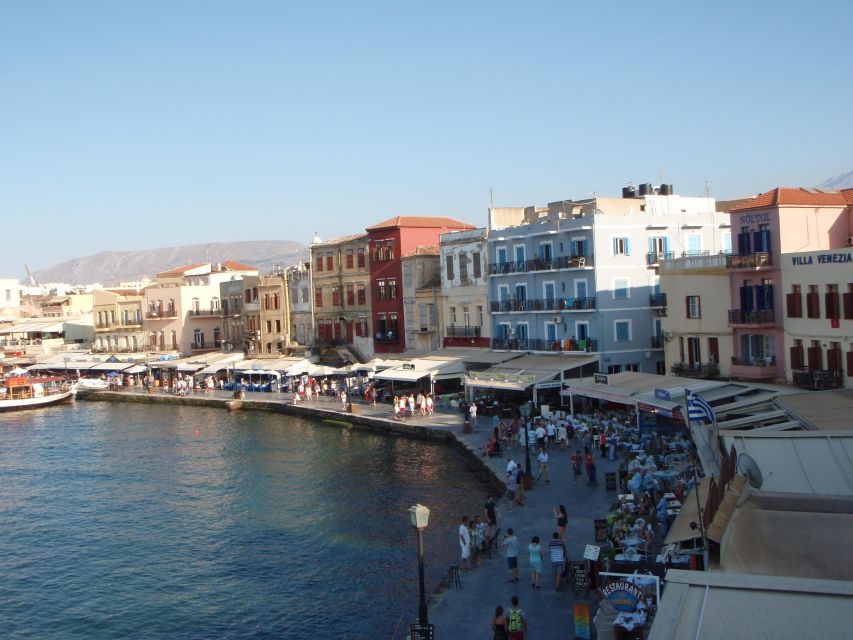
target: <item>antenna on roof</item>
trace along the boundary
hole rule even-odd
[[[493,188],[489,187],[489,208],[492,209],[494,208],[493,193]]]
[[[707,198],[709,198],[711,197],[710,193],[710,187],[709,182],[707,179],[705,182],[705,193]]]

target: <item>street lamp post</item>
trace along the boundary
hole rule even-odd
[[[419,581],[419,610],[418,620],[420,625],[428,625],[428,613],[425,595],[423,532],[427,526],[429,517],[430,510],[426,507],[419,504],[411,506],[408,510],[412,526],[417,530],[418,538],[418,559]]]
[[[524,421],[525,443],[525,466],[526,476],[529,480],[531,477],[531,464],[529,448],[529,437],[528,426],[529,422],[528,420],[531,414],[532,410],[529,402],[526,402],[519,406],[519,412]]]

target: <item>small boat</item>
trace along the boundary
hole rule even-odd
[[[47,376],[43,377],[17,376],[11,376],[0,380],[0,411],[8,411],[35,408],[61,403],[73,399],[76,393],[76,389],[70,385],[64,378]]]
[[[97,391],[104,391],[109,389],[109,383],[107,379],[93,378],[86,378],[80,377],[74,385],[78,394],[82,394]]]

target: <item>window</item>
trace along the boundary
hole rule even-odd
[[[526,257],[524,245],[514,245],[515,260],[517,263],[521,263],[525,262]]]
[[[266,333],[268,334],[272,333],[272,322],[271,320],[267,320],[266,323]]]
[[[323,303],[322,288],[317,286],[315,289],[315,307],[322,307]]]
[[[613,280],[613,299],[625,299],[629,298],[629,280],[626,278],[618,278]]]
[[[276,325],[276,333],[281,333],[281,320],[278,319],[275,321]]]
[[[377,299],[382,300],[386,300],[386,285],[385,280],[377,280]]]
[[[792,284],[792,291],[786,295],[787,316],[793,318],[802,318],[802,299],[801,286],[797,284]]]
[[[323,271],[324,264],[323,261],[323,254],[318,252],[318,253],[316,257],[316,270],[319,271]],[[249,302],[248,298],[246,302]]]
[[[309,291],[307,287],[301,289],[301,302],[304,303],[308,303],[309,299]]]
[[[476,308],[477,312],[477,319],[478,321],[477,326],[482,327],[484,323],[484,316],[483,307],[478,305]]]
[[[368,331],[367,318],[362,316],[363,317],[359,317],[358,322],[356,326],[356,330],[357,336],[362,337],[368,337]]]
[[[204,348],[204,336],[203,332],[199,329],[194,329],[194,347],[198,349]]]
[[[478,252],[472,252],[472,258],[473,276],[475,279],[479,279],[482,277],[481,262],[481,254]]]
[[[613,239],[613,255],[621,255],[630,256],[630,242],[629,238],[625,237],[618,237]]]
[[[468,283],[468,266],[467,268],[468,257],[466,253],[459,253],[459,262],[460,282],[464,285]]]
[[[840,300],[838,286],[837,284],[827,284],[826,287],[825,300],[826,318],[835,320],[840,319]]]
[[[732,236],[730,232],[722,233],[722,252],[725,254],[732,254]]]
[[[326,269],[330,271],[334,269],[334,260],[333,253],[331,252],[327,252],[326,255]]]
[[[456,307],[449,307],[451,322],[452,326],[457,324],[457,318]]]
[[[698,367],[701,363],[701,351],[700,338],[696,337],[688,337],[687,340],[688,364],[691,368]]]
[[[384,239],[375,241],[375,259],[378,261],[389,261],[394,259],[394,243],[393,239]]]
[[[397,299],[397,288],[396,279],[389,279],[387,282],[387,289],[388,299]]]
[[[356,251],[357,263],[357,267],[361,269],[366,266],[366,262],[365,249],[363,248],[358,248]]]
[[[452,282],[454,278],[454,262],[453,255],[451,254],[446,256],[446,277],[449,282]]]
[[[570,245],[571,257],[575,258],[584,257],[588,257],[587,248],[587,243],[586,239],[582,238],[572,238]]]
[[[818,287],[817,285],[809,285],[809,291],[806,297],[807,318],[820,318],[820,311]]]
[[[629,342],[631,339],[631,320],[614,320],[614,340],[617,342]]]
[[[465,327],[470,327],[470,307],[466,306],[463,306],[463,322]]]
[[[621,372],[622,370],[622,366],[620,365],[608,365],[607,373],[610,374],[616,374]]]
[[[497,262],[502,265],[508,263],[508,254],[506,246],[502,246],[497,248]]]
[[[354,306],[355,302],[355,290],[354,285],[348,284],[346,287],[346,302],[348,306]]]
[[[686,318],[696,319],[701,318],[701,313],[700,296],[686,296]]]
[[[629,363],[631,364],[626,364],[625,367],[626,371],[633,372],[639,372],[639,364],[637,363]]]
[[[340,287],[336,285],[332,287],[332,306],[340,306],[341,302]]]
[[[359,305],[366,305],[366,289],[365,285],[361,283],[357,285],[357,299]]]
[[[354,269],[354,252],[351,248],[346,251],[346,269]]]
[[[790,367],[795,370],[804,368],[805,364],[803,341],[800,339],[794,339],[792,347],[790,349]]]

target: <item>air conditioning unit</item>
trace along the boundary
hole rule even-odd
[[[669,331],[664,331],[663,333],[663,337],[667,340],[671,340],[673,337],[673,332]]]
[[[557,324],[561,324],[563,321],[562,317],[558,316],[554,318],[554,323]]]
[[[846,240],[846,246],[849,247],[853,247],[853,236],[848,236]]]

